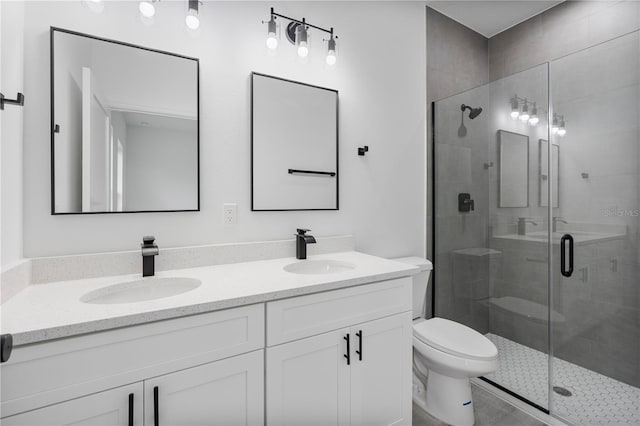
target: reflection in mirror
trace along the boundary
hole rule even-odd
[[[173,211],[199,210],[198,60],[59,29],[51,28],[52,152],[52,214]]]
[[[529,203],[529,192],[528,188],[529,168],[529,140],[528,136],[502,130],[498,130],[499,150],[499,207],[528,207]]]
[[[252,211],[292,210],[338,210],[338,91],[260,74],[252,73]]]
[[[548,141],[540,138],[539,143],[539,205],[545,207],[549,206],[549,188],[548,145]],[[559,201],[559,146],[555,144],[551,144],[552,166],[551,174],[552,184],[553,203],[552,207],[557,208]]]

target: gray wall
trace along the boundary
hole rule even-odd
[[[625,1],[567,1],[525,21],[489,39],[489,74],[491,82],[495,80],[598,44],[638,29],[640,18],[640,2],[633,0]]]
[[[487,83],[489,78],[488,55],[488,39],[481,35],[432,9],[427,7],[426,17],[427,39],[427,109],[428,115],[427,158],[427,175],[428,187],[427,202],[429,206],[427,210],[427,245],[428,257],[432,259],[432,209],[430,205],[432,198],[432,171],[431,166],[432,142],[431,102],[448,97],[455,94]],[[445,281],[437,288],[443,291],[442,297],[438,296],[437,300],[443,302],[446,306],[436,308],[439,315],[450,316],[452,299],[450,290],[451,286],[448,278],[443,277]],[[458,226],[450,230],[461,234],[464,229]],[[474,246],[484,246],[486,241],[473,241]],[[460,219],[458,212],[451,212],[452,220]],[[451,240],[464,240],[461,235],[451,236]],[[431,301],[428,296],[428,314],[430,314]]]

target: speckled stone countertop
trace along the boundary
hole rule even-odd
[[[179,277],[200,279],[203,283],[197,288],[185,293],[160,299],[131,303],[109,304],[92,304],[81,302],[81,297],[91,291],[115,284],[141,279],[141,274],[133,274],[31,285],[2,305],[0,332],[13,334],[14,345],[18,346],[122,327],[218,310],[369,283],[412,275],[419,272],[418,268],[389,260],[351,251],[312,256],[308,259],[330,259],[354,264],[355,268],[347,271],[320,275],[305,275],[286,272],[283,267],[299,260],[292,258],[283,258],[158,272],[155,277]]]

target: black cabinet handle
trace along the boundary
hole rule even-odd
[[[344,340],[346,340],[346,354],[343,356],[345,357],[347,361],[347,365],[350,365],[350,335],[348,332],[345,337],[344,335]]]
[[[560,263],[561,265],[561,274],[565,277],[569,277],[573,274],[574,266],[574,242],[573,238],[570,234],[566,234],[562,236],[560,243],[561,255]],[[567,241],[569,245],[569,265],[567,269],[566,261],[567,255],[566,251],[567,245]]]
[[[359,340],[358,345],[358,350],[356,350],[356,354],[357,353],[359,357],[359,361],[362,361],[362,345],[363,337],[362,330],[360,330],[356,333],[356,337],[357,335]]]
[[[128,397],[128,426],[133,426],[134,424],[134,394],[130,393]]]
[[[158,386],[155,386],[154,389],[154,426],[159,426],[159,405],[158,390]]]
[[[0,335],[0,364],[8,361],[10,357],[13,347],[13,339],[12,334],[9,333]]]

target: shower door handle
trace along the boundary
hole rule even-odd
[[[566,234],[562,236],[560,243],[561,261],[560,260],[561,270],[561,274],[565,277],[569,277],[573,274],[574,266],[574,242],[573,238],[570,234]],[[567,242],[569,247],[568,256],[569,264],[567,269]]]

